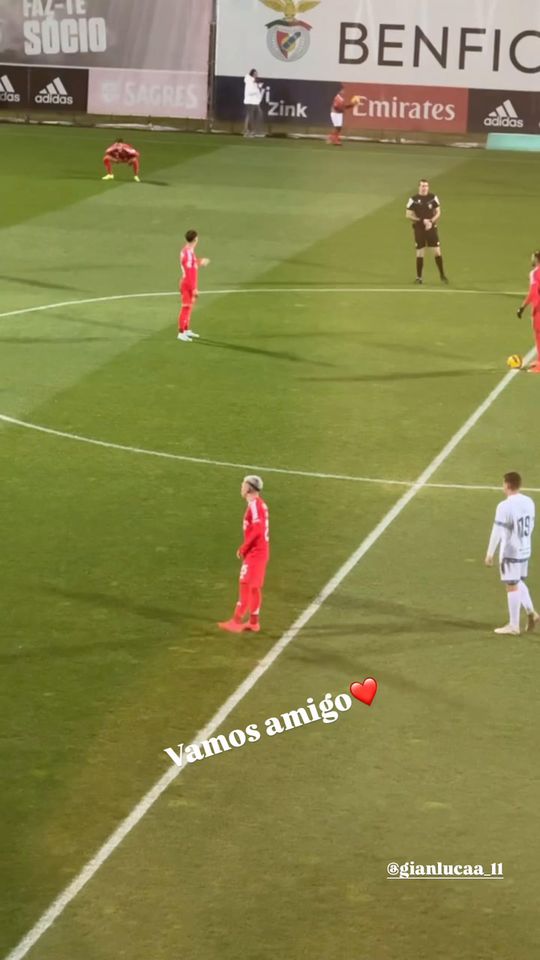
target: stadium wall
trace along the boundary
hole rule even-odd
[[[270,123],[301,128],[328,126],[331,100],[342,83],[348,96],[360,96],[359,104],[346,114],[346,128],[352,135],[380,131],[421,134],[462,135],[497,131],[538,132],[540,125],[540,25],[537,0],[475,0],[453,0],[452,4],[424,0],[326,0],[298,3],[275,0],[218,0],[215,112],[216,121],[239,122],[242,114],[242,73],[254,65],[265,82],[264,106]],[[246,55],[239,64],[237,37],[241,36]]]
[[[540,129],[540,26],[536,0],[456,0],[450,5],[434,0],[331,0],[152,0],[67,0],[58,6],[49,0],[0,0],[0,117],[70,122],[148,125],[235,132],[243,123],[243,75],[254,65],[265,82],[263,105],[270,133],[301,135],[324,132],[328,127],[330,104],[338,86],[344,84],[348,96],[359,96],[359,103],[346,114],[346,132],[353,136],[440,140],[481,139],[490,132],[538,133]]]
[[[144,117],[206,121],[208,110],[208,80],[210,68],[210,31],[215,9],[213,0],[117,0],[65,0],[60,5],[48,0],[0,0],[0,109],[14,112],[41,115]]]

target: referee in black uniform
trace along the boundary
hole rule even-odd
[[[423,179],[419,181],[418,193],[409,198],[406,210],[406,217],[412,222],[416,249],[416,277],[415,281],[418,285],[423,283],[423,270],[426,246],[433,250],[441,281],[448,284],[444,269],[437,226],[441,211],[439,199],[430,189],[429,180]]]

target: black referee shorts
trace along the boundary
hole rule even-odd
[[[415,241],[415,245],[418,250],[427,247],[433,248],[439,246],[439,236],[437,228],[426,229],[423,223],[415,223],[413,226]]]

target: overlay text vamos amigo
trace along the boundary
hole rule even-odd
[[[312,697],[307,698],[306,705],[277,716],[268,717],[264,722],[264,733],[268,736],[274,736],[299,727],[321,720],[325,724],[332,723],[339,719],[340,713],[346,712],[352,707],[352,700],[348,694],[342,693],[333,698],[330,692],[316,705]],[[178,751],[170,747],[164,749],[174,764],[179,767],[211,757],[234,748],[243,747],[247,742],[254,743],[261,739],[261,732],[256,723],[251,723],[244,729],[234,729],[227,735],[219,734],[197,743],[192,743],[186,746],[182,743],[178,744]]]

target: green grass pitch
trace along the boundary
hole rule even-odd
[[[6,957],[170,765],[163,749],[195,736],[408,488],[383,481],[414,481],[505,375],[505,357],[533,346],[529,322],[514,315],[526,286],[529,252],[539,246],[536,158],[419,146],[346,145],[340,152],[323,144],[129,132],[142,154],[141,185],[122,168],[113,184],[100,181],[107,131],[1,126],[0,414],[59,432],[44,433],[0,420],[2,531],[2,851],[1,954]],[[538,638],[494,636],[507,613],[497,574],[482,567],[497,494],[502,472],[518,468],[529,487],[540,487],[539,378],[517,374],[431,479],[411,501],[220,727],[225,732],[342,691],[367,676],[377,677],[380,691],[370,709],[357,703],[334,724],[314,724],[191,766],[181,774],[30,950],[30,960],[305,960],[391,960],[534,960],[539,956],[536,731],[540,717],[537,686]],[[185,461],[182,457],[258,466],[264,475],[273,539],[260,636],[232,638],[215,628],[235,602],[243,468]],[[441,238],[451,286],[443,289],[428,261],[423,288],[414,288],[414,250],[403,208],[418,179],[428,176],[442,200]],[[211,258],[192,325],[203,337],[195,344],[176,343],[178,255],[183,232],[192,226],[200,231],[199,253]],[[387,881],[388,861],[505,864],[500,881]],[[78,441],[62,433],[174,456],[166,458]],[[533,563],[529,587],[540,598],[539,566]]]

